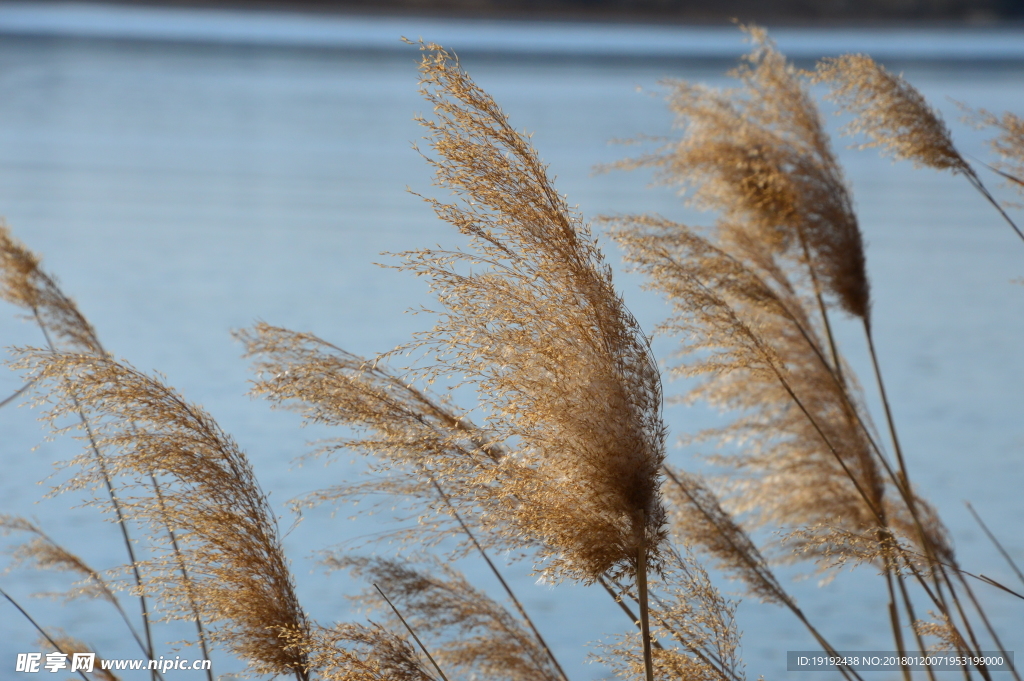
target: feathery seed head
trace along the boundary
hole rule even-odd
[[[1024,119],[1010,112],[1005,112],[1000,116],[983,109],[973,111],[962,106],[968,113],[965,119],[979,128],[995,128],[998,134],[988,142],[989,148],[1004,160],[993,165],[1018,193],[1024,194]]]
[[[937,111],[930,107],[922,94],[899,75],[892,73],[865,54],[849,54],[836,58],[823,59],[818,65],[815,80],[829,84],[832,88],[831,98],[844,110],[857,116],[845,129],[850,134],[864,134],[871,140],[862,147],[880,147],[895,159],[909,160],[917,166],[927,166],[942,170],[947,169],[957,172],[971,173],[970,167],[955,148],[948,130]]]
[[[70,572],[78,575],[82,580],[63,596],[68,600],[82,596],[102,599],[116,604],[116,597],[105,579],[80,558],[52,540],[37,524],[25,518],[5,514],[0,516],[0,534],[6,535],[15,532],[23,532],[34,536],[29,541],[11,548],[12,567],[24,564],[29,564],[37,568]]]
[[[308,662],[299,649],[286,645],[284,636],[300,637],[308,631],[307,619],[298,603],[278,534],[276,520],[243,452],[204,410],[187,402],[159,380],[106,356],[25,350],[15,366],[28,372],[49,397],[48,419],[54,424],[82,409],[98,416],[91,424],[91,441],[108,454],[101,459],[87,452],[72,461],[79,471],[63,489],[88,487],[115,476],[136,494],[122,497],[121,508],[126,517],[150,525],[158,554],[141,565],[146,590],[159,594],[167,617],[193,619],[195,607],[211,629],[211,637],[245,660],[256,673],[306,673]],[[174,530],[181,552],[173,553],[167,545],[167,528]],[[162,482],[159,496],[149,481],[154,477]],[[191,578],[182,577],[182,564]]]
[[[872,448],[873,431],[863,412],[851,374],[841,383],[828,363],[820,338],[784,269],[775,264],[769,247],[751,238],[739,255],[731,255],[685,226],[656,217],[644,216],[613,220],[613,234],[626,251],[627,259],[648,276],[648,286],[661,292],[673,306],[674,315],[660,328],[686,339],[678,354],[688,358],[675,369],[678,374],[706,379],[687,396],[690,401],[703,400],[721,409],[737,411],[739,417],[730,425],[701,434],[700,438],[738,445],[741,455],[715,459],[740,470],[731,498],[733,512],[747,514],[754,524],[787,527],[830,527],[834,521],[850,532],[866,534],[886,524],[902,529],[914,526],[905,506],[897,502],[895,491],[882,475]],[[733,569],[744,552],[730,546]],[[770,592],[757,587],[758,596],[771,599]]]
[[[367,625],[339,624],[330,628],[315,626],[304,635],[285,637],[289,645],[309,658],[312,667],[317,670],[317,678],[326,681],[438,681],[426,669],[426,664],[417,651],[408,641],[378,624],[371,622]]]
[[[103,355],[104,351],[93,328],[77,308],[74,302],[61,291],[55,280],[39,268],[40,259],[12,236],[7,225],[0,220],[0,298],[29,311],[34,315],[50,340],[68,351],[82,352]]]
[[[508,490],[521,500],[511,506],[510,532],[536,537],[553,550],[548,567],[555,572],[590,581],[610,568],[627,569],[641,542],[655,555],[665,517],[658,492],[664,443],[659,372],[646,338],[612,286],[611,272],[582,218],[557,193],[528,137],[515,131],[495,102],[469,78],[454,56],[435,45],[422,45],[421,92],[433,106],[435,120],[421,120],[436,157],[431,159],[437,185],[457,196],[452,204],[429,199],[437,214],[469,238],[467,250],[424,250],[405,253],[402,268],[427,277],[442,306],[437,325],[405,348],[430,352],[434,364],[420,372],[428,379],[453,374],[476,386],[488,416],[488,425],[513,451],[511,466],[535,470]]]
[[[761,28],[747,28],[755,47],[731,75],[742,81],[739,88],[722,90],[680,81],[669,81],[669,104],[683,131],[681,139],[650,155],[618,164],[623,169],[653,165],[664,183],[679,185],[696,207],[719,212],[723,240],[753,238],[771,248],[773,252],[807,263],[845,311],[861,318],[867,317],[870,303],[862,239],[848,188],[813,99],[808,93],[800,73],[780,53]]]
[[[470,584],[460,572],[437,560],[424,561],[423,565],[390,559],[339,556],[328,559],[327,564],[333,568],[346,569],[378,587],[392,601],[409,625],[423,641],[442,669],[460,672],[466,678],[505,679],[509,681],[558,681],[562,678],[538,639],[523,620]],[[355,599],[371,610],[383,610],[390,619],[395,619],[376,591],[372,589]]]

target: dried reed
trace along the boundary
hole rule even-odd
[[[50,350],[61,350],[104,357],[106,353],[90,323],[78,309],[73,300],[65,295],[53,278],[40,269],[40,259],[12,236],[5,223],[0,222],[0,298],[29,311],[40,329]],[[148,604],[142,589],[142,579],[138,570],[135,548],[122,512],[120,500],[107,472],[103,452],[91,438],[89,420],[80,407],[76,413],[90,440],[91,450],[100,471],[109,501],[117,520],[137,590],[148,654],[152,658],[154,649]],[[155,681],[156,674],[150,674]],[[25,386],[33,384],[31,380]]]
[[[682,81],[667,81],[669,107],[683,133],[681,138],[648,155],[616,164],[617,168],[656,167],[660,181],[680,186],[694,206],[720,213],[722,237],[727,242],[735,229],[744,232],[738,238],[758,241],[777,255],[786,254],[805,263],[846,312],[864,318],[870,306],[869,287],[865,271],[862,240],[845,181],[816,108],[798,73],[759,27],[746,28],[755,46],[731,75],[742,82],[740,88],[721,90]]]
[[[308,660],[301,650],[285,645],[285,637],[307,633],[309,626],[295,596],[292,580],[280,544],[275,518],[244,454],[203,410],[187,402],[161,382],[109,357],[26,350],[17,366],[34,376],[50,397],[46,416],[55,426],[82,407],[103,416],[92,428],[97,445],[109,452],[103,467],[88,453],[71,461],[77,472],[63,489],[87,488],[108,476],[120,476],[135,495],[121,504],[127,516],[152,527],[151,539],[164,553],[141,563],[145,590],[159,595],[166,617],[192,619],[193,603],[210,626],[211,637],[248,662],[255,673],[289,673],[308,679]],[[180,556],[171,550],[163,530],[166,523],[174,529],[180,544]],[[150,475],[165,479],[163,495],[158,499],[146,481]],[[184,560],[193,579],[183,580],[179,560]]]
[[[966,106],[962,107],[968,112],[967,120],[980,128],[994,128],[998,134],[987,143],[994,153],[1002,159],[991,167],[1009,182],[1011,187],[1015,188],[1018,193],[1024,193],[1024,119],[1010,112],[1005,112],[1000,116],[983,109],[974,112]]]
[[[664,454],[660,377],[646,338],[612,286],[611,272],[581,218],[554,189],[538,156],[526,137],[516,132],[491,97],[475,85],[451,54],[436,45],[422,45],[421,93],[432,105],[436,120],[419,120],[428,132],[436,185],[457,195],[454,204],[428,199],[437,214],[469,239],[468,249],[405,252],[402,268],[427,277],[443,308],[437,325],[404,349],[428,351],[433,363],[420,373],[431,380],[448,374],[476,386],[490,427],[516,446],[514,456],[560,484],[523,495],[528,503],[513,510],[514,522],[558,551],[547,558],[546,572],[591,582],[610,570],[634,577],[638,589],[645,665],[648,681],[653,677],[647,610],[648,563],[657,563],[664,532],[659,473]]]
[[[928,105],[924,97],[900,76],[890,72],[866,55],[858,54],[823,60],[818,64],[816,80],[832,85],[832,97],[843,109],[857,115],[845,130],[851,134],[866,134],[870,140],[862,147],[878,147],[898,159],[911,160],[916,166],[926,166],[962,174],[992,205],[1024,242],[1024,234],[984,185],[975,171],[955,147],[948,130],[938,113]],[[1011,127],[1004,130],[1010,135],[995,141],[997,152],[1014,149],[1014,119],[1012,115],[1004,121]]]
[[[442,305],[438,325],[401,350],[423,350],[431,360],[415,374],[428,382],[448,374],[477,387],[485,417],[487,436],[415,389],[335,349],[332,360],[304,354],[301,345],[316,340],[261,328],[247,338],[250,352],[270,353],[274,378],[258,387],[280,400],[309,400],[308,415],[371,428],[382,435],[359,445],[395,459],[415,456],[413,473],[439,483],[455,500],[483,510],[487,534],[511,545],[528,544],[539,553],[538,567],[551,576],[593,581],[609,571],[635,577],[644,592],[648,561],[657,563],[665,518],[659,495],[659,471],[664,455],[660,376],[645,337],[613,288],[610,271],[583,221],[556,192],[528,139],[515,131],[493,100],[472,82],[452,55],[435,45],[422,45],[421,93],[433,105],[436,121],[420,120],[429,131],[437,186],[451,190],[461,199],[450,205],[428,198],[438,215],[469,238],[469,249],[404,252],[405,268],[428,278]],[[322,360],[343,365],[341,377],[317,378]],[[329,383],[345,384],[349,391],[321,389]],[[647,623],[645,599],[641,599],[641,621]]]
[[[761,30],[748,28],[756,47],[732,75],[742,80],[740,89],[722,90],[671,82],[670,105],[679,118],[684,135],[650,155],[618,164],[622,168],[656,166],[662,182],[680,185],[697,207],[719,211],[719,223],[703,237],[688,227],[650,216],[614,219],[614,232],[630,259],[671,302],[676,313],[661,329],[685,337],[678,373],[706,379],[688,396],[740,414],[733,424],[698,436],[740,445],[742,457],[718,459],[747,473],[731,484],[741,498],[732,505],[756,523],[792,528],[784,540],[791,552],[814,555],[822,567],[852,561],[876,563],[885,572],[897,649],[904,650],[900,606],[912,624],[917,618],[903,579],[904,571],[916,577],[959,637],[959,625],[970,639],[970,650],[981,650],[946,568],[950,567],[997,645],[999,640],[964,579],[936,515],[913,491],[882,376],[873,337],[862,241],[845,183],[802,75],[786,62]],[[944,125],[916,90],[866,57],[853,55],[821,63],[816,78],[833,84],[833,98],[859,116],[847,130],[869,134],[869,146],[883,146],[896,157],[964,174],[1020,232],[956,150]],[[832,333],[828,310],[834,304],[862,320],[899,469],[889,465],[865,410],[855,380],[844,365]],[[755,565],[736,542],[721,543],[728,532],[717,540],[697,539],[746,570],[748,584],[760,585]],[[690,494],[689,531],[707,532],[714,516],[713,506]],[[932,588],[922,580],[931,572]]]
[[[123,533],[129,520],[150,528],[146,561],[129,556],[147,628],[143,651],[153,656],[146,597],[159,602],[162,617],[206,622],[212,639],[247,663],[249,672],[334,681],[428,681],[487,677],[519,681],[568,681],[568,677],[486,551],[493,548],[527,554],[542,577],[603,584],[640,631],[605,644],[598,658],[623,678],[744,681],[734,603],[721,595],[690,549],[700,549],[758,599],[788,607],[827,651],[836,652],[787,593],[745,526],[782,530],[771,551],[786,561],[809,557],[831,575],[846,564],[873,564],[887,580],[890,622],[898,651],[910,650],[903,631],[909,628],[919,649],[983,650],[977,618],[1000,650],[1003,645],[959,568],[941,520],[910,483],[871,335],[871,300],[862,239],[850,194],[803,74],[788,63],[761,29],[747,28],[755,47],[733,73],[742,85],[729,91],[673,81],[670,102],[684,131],[680,140],[618,167],[655,166],[662,180],[680,186],[694,204],[720,214],[714,229],[699,230],[650,215],[608,220],[629,261],[673,307],[661,330],[684,339],[673,373],[698,380],[687,397],[738,414],[733,423],[690,437],[734,447],[734,454],[714,458],[735,471],[720,497],[700,476],[666,466],[660,373],[643,332],[612,285],[611,272],[588,226],[557,192],[529,141],[443,47],[421,43],[421,90],[435,116],[424,120],[436,185],[456,198],[424,200],[465,238],[461,248],[406,251],[398,268],[426,277],[439,302],[436,325],[396,350],[369,361],[318,338],[261,323],[238,334],[259,375],[252,393],[301,412],[305,421],[348,429],[346,436],[321,443],[314,454],[356,451],[371,455],[373,478],[314,492],[303,503],[362,499],[380,492],[405,499],[423,524],[398,535],[407,553],[462,536],[452,557],[478,552],[504,586],[513,613],[438,559],[329,557],[326,564],[368,579],[376,589],[357,598],[389,623],[319,625],[300,606],[273,512],[244,453],[210,416],[163,382],[107,355],[87,321],[30,252],[0,224],[0,296],[32,313],[50,348],[22,350],[19,362],[55,430],[77,430],[89,450],[69,463],[74,476],[60,490],[105,488]],[[999,208],[955,146],[940,118],[910,85],[860,54],[823,62],[814,78],[832,84],[834,98],[859,116],[850,127],[897,158],[963,174]],[[898,465],[889,464],[851,369],[842,358],[829,318],[838,309],[864,324]],[[70,593],[110,600],[135,632],[109,581],[24,518],[2,516],[0,529],[34,535],[13,557],[30,567],[69,570],[83,578]],[[1019,181],[1024,145],[1019,117],[980,112],[980,121],[1001,131],[993,143],[1004,177]],[[429,386],[439,380],[476,389],[481,425]],[[914,580],[938,611],[919,620],[907,582]],[[48,635],[5,593],[57,651],[87,651],[79,640]],[[395,372],[384,363],[407,351],[414,364]],[[420,648],[395,633],[400,621]],[[839,667],[847,680],[861,679],[851,667]]]
[[[860,401],[851,401],[847,386],[838,382],[824,359],[821,345],[796,293],[777,267],[763,274],[715,246],[688,227],[653,217],[632,217],[614,221],[613,235],[624,246],[628,259],[649,277],[649,286],[662,292],[673,305],[674,315],[661,329],[687,340],[679,353],[690,358],[673,369],[679,375],[706,378],[686,399],[704,401],[742,414],[734,423],[700,437],[743,443],[745,451],[741,457],[721,460],[746,473],[737,487],[736,511],[750,514],[759,525],[840,528],[860,534],[891,525],[910,535],[913,524],[895,500],[879,467],[862,418],[854,416]]]
[[[423,639],[440,666],[458,677],[504,679],[511,681],[560,681],[563,677],[543,645],[525,621],[479,590],[472,587],[458,571],[435,560],[416,563],[378,558],[374,559],[349,556],[332,556],[325,561],[331,569],[345,569],[371,583],[392,600],[412,629]],[[381,599],[376,591],[367,591],[357,600],[368,609],[382,611]]]
[[[40,269],[40,259],[12,236],[7,226],[0,221],[0,298],[31,311],[51,351],[59,350],[105,357],[107,353],[101,344],[95,331],[71,298],[65,295],[53,278]],[[136,588],[140,592],[139,599],[148,654],[152,657],[154,649],[147,602],[138,568],[134,545],[121,511],[121,502],[106,470],[104,455],[91,434],[91,428],[86,412],[79,407],[78,417],[89,438],[91,450],[99,467],[111,506],[118,521]],[[193,611],[199,643],[205,657],[209,658],[206,638],[201,619],[194,606]],[[176,537],[170,527],[164,522],[174,552],[179,553]],[[159,500],[161,493],[156,477],[150,477],[153,492]],[[189,579],[184,564],[179,558],[179,568],[185,581]],[[32,385],[30,381],[8,400],[12,399]],[[207,679],[213,681],[213,670],[207,670]]]
[[[15,546],[11,551],[11,568],[26,564],[37,569],[50,569],[77,574],[81,579],[72,589],[61,595],[68,601],[79,597],[98,598],[104,600],[114,606],[132,636],[144,654],[148,654],[148,646],[143,641],[121,604],[108,580],[87,564],[83,560],[60,545],[47,535],[36,523],[18,516],[0,515],[0,534],[8,534],[16,532],[27,533],[34,536],[28,542]]]
[[[429,351],[431,364],[418,372],[429,380],[450,374],[477,387],[489,427],[502,443],[516,442],[512,458],[560,485],[552,489],[532,490],[532,481],[522,480],[524,504],[512,510],[511,522],[558,551],[544,568],[550,573],[591,581],[612,568],[635,573],[638,549],[655,560],[665,521],[658,493],[664,434],[660,413],[660,376],[646,339],[612,287],[611,274],[585,224],[554,189],[539,158],[524,136],[514,131],[494,101],[470,80],[453,56],[436,46],[426,46],[421,66],[421,93],[433,105],[436,121],[422,120],[437,158],[430,160],[438,187],[452,190],[460,199],[451,205],[429,198],[437,214],[469,238],[468,250],[426,250],[403,253],[405,269],[428,278],[442,306],[438,324],[402,350]]]

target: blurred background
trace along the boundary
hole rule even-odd
[[[748,47],[730,19],[761,22],[798,66],[845,52],[867,52],[904,75],[942,111],[964,155],[990,161],[983,134],[960,122],[956,102],[1024,115],[1024,30],[1021,0],[674,2],[654,0],[517,2],[482,0],[355,2],[86,4],[0,1],[0,213],[80,306],[109,350],[145,371],[161,371],[186,397],[204,405],[246,450],[280,518],[302,601],[319,622],[362,620],[343,596],[361,587],[318,567],[315,552],[333,546],[369,552],[388,546],[360,547],[362,539],[393,526],[388,513],[369,516],[354,508],[290,510],[288,500],[362,472],[361,461],[301,462],[309,440],[333,436],[245,396],[251,374],[229,332],[260,320],[317,335],[365,356],[392,349],[431,321],[404,311],[431,302],[422,282],[375,264],[391,262],[384,252],[453,243],[450,231],[409,189],[430,196],[430,174],[411,145],[421,136],[413,115],[431,113],[417,94],[417,50],[400,37],[438,42],[457,52],[471,75],[533,139],[559,187],[586,216],[649,211],[695,225],[712,222],[642,172],[594,174],[595,166],[640,153],[610,140],[675,135],[659,81],[669,77],[729,86],[726,74]],[[1023,559],[1024,420],[1020,410],[1024,370],[1024,286],[1024,246],[963,179],[893,163],[836,138],[868,245],[877,340],[911,472],[947,523],[965,567],[1010,584],[1014,576],[963,508],[970,499],[1019,562]],[[56,462],[74,457],[80,444],[66,437],[50,440],[27,406],[0,408],[0,512],[33,516],[56,538],[101,570],[119,564],[123,550],[115,527],[75,498],[46,499]],[[525,563],[508,568],[509,578],[574,679],[605,679],[608,671],[587,661],[588,643],[629,629],[629,624],[604,593],[576,586],[538,584]],[[807,565],[784,570],[805,611],[841,649],[890,650],[883,584],[870,570],[854,571],[821,588]],[[106,605],[34,599],[29,594],[66,588],[61,575],[15,571],[0,576],[0,584],[45,624],[92,643],[105,657],[140,657]],[[798,622],[781,609],[745,600],[739,612],[749,676],[785,679],[786,650],[816,649]],[[34,630],[6,604],[0,604],[0,677],[12,675],[15,653],[36,650]],[[1024,651],[1021,603],[979,586],[1008,650]],[[616,271],[626,301],[648,331],[666,315],[663,305],[630,274]],[[10,306],[0,303],[0,346],[40,345],[39,331]],[[868,404],[880,415],[858,326],[840,323],[843,349],[867,386]],[[716,423],[720,415],[673,404],[666,412],[673,439]],[[673,447],[669,458],[680,467],[700,468],[702,449]],[[473,560],[461,565],[478,587],[494,590],[489,573]],[[22,385],[17,374],[0,371],[0,400]],[[238,671],[238,663],[217,655],[216,672]],[[170,627],[160,640],[185,639],[190,630]],[[676,343],[658,338],[655,349],[667,359]],[[618,253],[606,242],[608,259],[620,270]],[[667,383],[668,395],[683,393],[686,386]]]
[[[298,0],[291,2],[271,0],[143,0],[123,3],[198,8],[218,7],[246,10],[260,9],[340,13],[370,13],[378,15],[413,14],[459,17],[484,17],[688,23],[718,23],[736,18],[746,22],[784,22],[794,24],[819,24],[838,21],[897,21],[912,22],[933,21],[986,23],[1024,18],[1024,2],[1020,0],[718,0],[711,2],[704,0]]]

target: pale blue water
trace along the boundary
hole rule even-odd
[[[353,466],[291,465],[318,433],[298,431],[296,418],[244,397],[250,374],[228,332],[259,319],[322,336],[355,352],[369,354],[401,344],[428,321],[402,312],[428,302],[422,282],[375,266],[382,252],[450,242],[449,230],[405,187],[430,192],[426,166],[409,145],[421,135],[411,116],[427,108],[416,93],[416,50],[398,44],[399,35],[440,41],[460,52],[470,73],[534,139],[563,192],[588,215],[648,210],[686,221],[710,220],[683,209],[669,190],[647,187],[644,174],[592,175],[592,167],[631,153],[606,141],[641,134],[670,134],[670,120],[654,89],[667,76],[725,84],[721,74],[744,47],[735,30],[324,18],[0,3],[0,212],[95,324],[106,346],[140,368],[160,370],[188,397],[203,404],[246,449],[288,528],[286,500],[344,477]],[[1010,280],[1024,275],[1024,246],[962,180],[843,149],[866,238],[881,356],[911,469],[947,521],[965,567],[1011,583],[1012,575],[967,516],[961,500],[972,500],[1018,560],[1024,560],[1021,387],[1024,383],[1024,287]],[[869,50],[890,59],[943,110],[964,152],[986,158],[980,135],[960,124],[950,98],[997,111],[1024,113],[1024,31],[778,31],[780,46],[803,58],[846,50]],[[9,407],[0,411],[0,512],[35,515],[52,533],[101,568],[115,564],[121,555],[114,528],[66,498],[35,503],[47,489],[33,484],[78,450],[70,440],[46,441],[31,411]],[[584,663],[584,643],[629,627],[605,595],[576,587],[535,585],[521,565],[510,570],[515,586],[576,679],[601,678],[606,671]],[[793,585],[804,607],[840,648],[890,649],[881,581],[862,570],[819,590],[813,579]],[[303,602],[321,622],[357,618],[342,596],[354,587],[338,575],[324,577],[310,557],[313,551],[384,527],[374,517],[350,524],[344,508],[332,519],[326,510],[309,512],[287,540]],[[61,588],[60,578],[15,572],[0,577],[0,585],[25,602],[42,621],[91,642],[109,657],[138,655],[102,604],[59,605],[26,597],[32,591]],[[814,648],[798,623],[781,610],[749,602],[739,613],[750,677],[785,678],[785,650]],[[13,653],[32,649],[35,635],[21,618],[0,603],[0,679],[13,677]],[[979,586],[1009,648],[1024,652],[1024,605]],[[629,304],[648,329],[662,317],[661,303],[624,275],[618,279]],[[0,344],[38,344],[38,331],[1,305]],[[673,406],[666,412],[674,434],[696,430],[713,417]],[[845,350],[868,386],[869,370],[856,326],[842,327]],[[471,561],[465,568],[478,585],[491,589],[490,576]],[[0,371],[0,397],[18,387],[17,377]],[[671,456],[685,466],[693,452],[675,450]]]

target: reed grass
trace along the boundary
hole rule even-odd
[[[827,82],[841,108],[857,116],[848,128],[895,158],[962,174],[1018,229],[958,150],[940,117],[911,85],[862,54],[824,61],[814,73],[795,69],[761,29],[748,27],[753,49],[733,72],[737,87],[723,90],[673,80],[667,86],[680,137],[615,169],[649,168],[715,219],[710,226],[684,225],[654,214],[603,218],[601,223],[672,311],[658,330],[680,344],[669,374],[692,380],[684,401],[704,403],[733,416],[721,427],[687,436],[690,444],[715,443],[719,477],[710,480],[667,463],[662,377],[649,337],[626,307],[594,231],[556,188],[537,150],[444,47],[421,42],[420,86],[432,116],[418,119],[426,132],[425,158],[445,199],[423,198],[456,232],[449,246],[400,252],[395,268],[423,277],[435,297],[434,324],[397,349],[366,359],[313,335],[260,323],[236,333],[257,375],[252,393],[340,434],[314,447],[314,457],[356,452],[370,461],[370,479],[345,480],[295,501],[296,506],[376,499],[402,504],[418,525],[390,533],[396,556],[323,553],[326,570],[343,569],[373,586],[354,600],[380,622],[320,624],[302,607],[275,513],[246,454],[209,414],[166,384],[106,352],[92,327],[31,252],[0,225],[0,296],[32,314],[47,347],[15,349],[14,363],[32,394],[55,432],[78,435],[86,450],[65,464],[70,477],[54,491],[91,491],[122,530],[128,560],[119,572],[98,573],[24,517],[2,516],[0,529],[31,536],[11,557],[25,568],[68,570],[79,578],[67,595],[96,597],[110,603],[145,655],[154,656],[153,626],[161,620],[194,620],[204,656],[209,642],[244,662],[248,675],[343,681],[425,681],[491,678],[512,681],[570,681],[535,617],[502,576],[503,561],[523,560],[544,581],[601,585],[630,621],[603,641],[593,659],[623,679],[746,680],[735,601],[716,586],[719,576],[738,581],[745,596],[785,609],[830,654],[837,650],[777,578],[773,564],[809,561],[829,580],[844,568],[866,566],[878,573],[895,647],[901,653],[953,650],[969,656],[1004,645],[968,580],[1014,591],[963,569],[938,512],[914,487],[871,329],[871,288],[854,201],[809,86]],[[840,315],[862,324],[893,449],[882,443],[853,367],[845,360],[832,323]],[[1024,148],[1020,118],[981,111],[975,121],[995,129],[996,172],[1019,185]],[[482,558],[501,586],[507,605],[468,581],[450,562]],[[46,631],[2,591],[53,650],[88,651],[86,643]],[[436,389],[441,381],[476,398],[467,410]],[[121,608],[120,589],[140,599],[141,620]],[[983,663],[963,663],[964,679],[993,677]],[[863,678],[849,665],[836,670],[849,681]],[[904,664],[903,679],[921,676]]]

